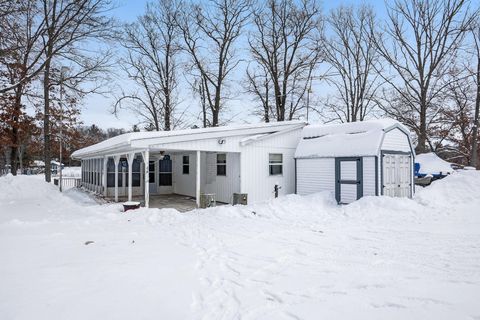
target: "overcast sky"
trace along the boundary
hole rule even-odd
[[[111,112],[114,101],[113,96],[107,96],[91,95],[84,100],[81,118],[85,125],[90,125],[95,124],[102,128],[110,128],[108,127],[131,129],[133,125],[138,123],[139,120],[136,115],[126,110],[121,112],[116,118]],[[256,122],[260,121],[260,117],[252,115],[253,106],[250,98],[242,94],[240,84],[234,95],[236,98],[229,102],[229,109],[223,119],[233,123]],[[137,17],[143,13],[147,0],[117,0],[117,8],[110,13],[122,22],[133,22]],[[182,101],[180,109],[186,109],[185,115],[186,125],[201,124],[195,120],[200,111],[198,103],[193,99],[191,90],[188,88],[181,88],[179,93]],[[332,8],[341,4],[354,4],[359,2],[352,0],[340,0],[336,1],[323,1],[323,8],[325,14]],[[383,1],[377,1],[372,0],[363,2],[370,4],[374,7],[378,17],[384,16],[385,8]],[[313,91],[315,95],[320,95],[330,89],[324,84],[317,84]],[[240,83],[243,79],[244,68],[240,66],[235,77],[234,82]],[[248,51],[240,48],[240,53],[248,61]],[[122,79],[118,79],[118,86],[129,86],[125,83],[122,83]],[[310,122],[316,120],[314,117]]]

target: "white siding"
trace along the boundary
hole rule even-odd
[[[322,191],[328,191],[335,192],[335,158],[319,158],[315,159],[297,159],[297,194],[304,195]]]
[[[243,146],[241,156],[241,187],[242,193],[248,193],[248,202],[252,203],[274,198],[274,187],[277,183],[281,188],[279,191],[279,195],[291,194],[295,192],[295,166],[294,155],[296,147],[300,138],[301,130],[296,130],[257,141]],[[283,175],[269,175],[269,153],[281,153],[283,156]]]
[[[227,176],[216,176],[216,153],[209,153],[201,152],[201,193],[214,193],[216,196],[216,200],[220,202],[231,203],[233,193],[240,192],[240,176],[239,168],[240,155],[236,153],[227,153]],[[173,165],[173,187],[174,193],[184,195],[195,197],[196,193],[196,152],[184,152],[175,154]],[[183,174],[183,156],[187,154],[190,158],[189,161],[190,165],[189,174]]]
[[[376,195],[376,194],[375,190],[376,186],[375,180],[376,176],[375,157],[363,157],[363,196],[372,196]]]
[[[195,185],[196,167],[196,152],[185,152],[183,153],[178,153],[173,155],[172,171],[173,177],[173,193],[194,197],[195,197],[195,191],[196,183]],[[189,174],[183,174],[183,156],[189,156]]]
[[[201,160],[206,159],[202,171],[205,177],[202,181],[202,193],[215,193],[217,202],[232,203],[233,197],[233,193],[237,193],[240,192],[240,155],[237,153],[226,153],[226,176],[217,176],[216,171],[216,153],[209,153]]]
[[[381,146],[381,150],[390,150],[399,151],[410,152],[409,139],[406,134],[399,129],[395,128],[385,133],[382,145]]]
[[[153,145],[149,148],[153,149],[168,150],[191,151],[197,151],[195,150],[214,152],[239,152],[241,148],[240,141],[246,137],[248,137],[244,135],[237,136],[233,136],[224,138],[217,138],[198,140],[185,141],[181,142],[159,144],[157,145]],[[218,143],[222,139],[222,144]]]

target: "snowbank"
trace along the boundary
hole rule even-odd
[[[61,195],[55,187],[31,176],[8,176],[0,178],[0,311],[3,319],[282,319],[474,319],[478,317],[480,242],[480,174],[476,171],[463,171],[432,183],[430,187],[419,190],[413,199],[366,197],[349,205],[337,206],[332,194],[327,192],[305,196],[291,195],[249,206],[224,206],[182,213],[172,209],[142,209],[122,213],[118,204],[99,205],[84,193],[73,189]]]
[[[434,153],[426,153],[424,154],[420,154],[416,155],[415,160],[416,163],[420,163],[419,173],[423,175],[423,174],[427,175],[428,174],[432,174],[438,175],[436,174],[446,175],[454,172],[450,164],[439,157]]]

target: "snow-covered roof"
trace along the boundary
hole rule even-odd
[[[153,145],[162,143],[168,139],[168,143],[189,141],[220,137],[225,137],[243,135],[256,135],[274,133],[294,128],[302,128],[306,124],[301,121],[285,121],[283,122],[278,122],[251,124],[238,125],[180,130],[164,131],[136,132],[128,133],[117,136],[88,147],[75,151],[72,155],[73,158],[80,158],[93,156],[100,153],[105,153],[116,150],[123,151],[134,148],[131,146],[136,142],[141,141]]]
[[[427,153],[423,154],[419,154],[415,156],[415,162],[420,164],[419,174],[441,174],[445,175],[454,172],[454,170],[451,166],[450,163],[444,160],[439,157],[434,153]]]
[[[300,158],[331,157],[341,157],[360,156],[377,155],[381,145],[384,133],[394,128],[398,128],[408,134],[408,130],[399,122],[389,118],[380,119],[357,122],[325,125],[324,124],[310,125],[303,128],[302,137],[296,150],[295,157]]]

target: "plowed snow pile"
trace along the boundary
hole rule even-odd
[[[367,197],[346,206],[337,206],[329,193],[302,197],[293,195],[252,206],[226,206],[183,213],[170,209],[142,209],[121,214],[119,204],[100,205],[81,191],[69,190],[63,194],[37,177],[0,177],[0,319],[323,319],[480,319],[480,176],[478,172],[467,171],[454,174],[418,192],[413,200],[382,197]]]

